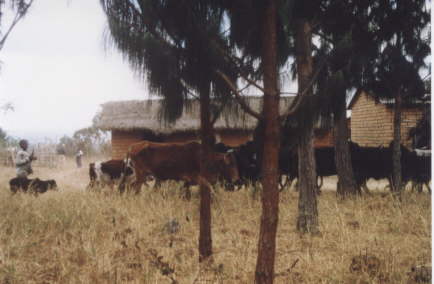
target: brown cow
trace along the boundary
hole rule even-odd
[[[143,184],[148,176],[153,176],[158,180],[179,180],[184,181],[186,186],[195,184],[209,186],[217,182],[218,179],[223,178],[232,182],[239,180],[238,169],[235,158],[232,153],[225,154],[212,152],[210,156],[210,167],[207,176],[200,176],[201,144],[196,142],[182,143],[159,143],[144,141],[130,146],[130,150],[128,154],[136,175],[136,193],[139,192],[141,184]],[[122,181],[119,187],[121,194],[125,189],[125,185]]]

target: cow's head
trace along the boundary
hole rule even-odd
[[[91,182],[96,180],[97,178],[97,176],[95,168],[95,163],[90,163],[89,166],[89,174],[90,180]]]
[[[58,190],[57,184],[55,180],[47,180],[48,187],[48,191],[49,190],[59,191]]]
[[[131,158],[129,157],[128,157],[123,160],[122,175],[124,175],[127,177],[133,176],[135,175],[135,171],[134,164]]]
[[[234,153],[225,153],[227,154],[222,154],[222,158],[223,166],[221,174],[222,174],[224,178],[232,182],[235,182],[239,180],[239,174],[238,167]]]

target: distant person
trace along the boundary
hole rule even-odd
[[[33,151],[31,155],[27,150],[28,148],[28,141],[23,139],[19,141],[19,143],[20,149],[18,150],[15,162],[17,177],[22,178],[27,178],[27,176],[33,173],[32,166],[31,168],[31,163],[32,161],[38,159],[34,156]]]
[[[83,153],[81,149],[80,148],[76,155],[76,163],[78,168],[81,168],[82,166],[82,159]]]

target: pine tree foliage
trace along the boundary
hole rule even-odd
[[[231,53],[228,42],[223,32],[224,18],[224,11],[216,6],[205,5],[200,1],[183,0],[179,1],[152,1],[142,0],[138,1],[102,0],[101,3],[104,10],[107,15],[112,43],[119,49],[135,70],[146,77],[151,93],[164,97],[162,115],[167,121],[172,122],[182,115],[184,107],[188,107],[188,99],[197,96],[198,90],[205,84],[211,84],[211,96],[222,99],[212,109],[219,110],[230,92],[226,84],[214,71],[220,70],[233,79],[235,74],[231,66],[222,54]]]
[[[401,89],[405,97],[421,97],[427,92],[419,73],[422,69],[426,72],[429,68],[426,58],[430,55],[430,34],[429,9],[426,1],[397,1],[387,2],[374,0],[366,1],[353,1],[337,0],[335,1],[322,1],[313,20],[317,23],[314,32],[317,44],[314,54],[316,68],[321,66],[315,89],[318,101],[316,105],[326,118],[332,113],[340,115],[337,110],[339,105],[351,90],[362,88],[370,92],[377,98],[393,98],[397,91]],[[292,71],[295,76],[296,67]]]
[[[364,86],[377,98],[394,98],[397,92],[401,93],[405,102],[409,102],[412,98],[419,98],[425,95],[425,86],[420,72],[428,69],[427,58],[430,54],[430,38],[429,34],[430,24],[430,11],[429,4],[423,0],[407,1],[397,0],[387,2],[376,2],[372,9],[372,18],[370,24],[372,28],[371,32],[377,45],[378,56],[370,67],[363,72]]]
[[[262,1],[249,0],[237,1],[223,0],[222,2],[227,11],[228,23],[229,28],[228,30],[230,42],[237,47],[245,60],[247,66],[251,67],[254,61],[260,59],[263,46],[261,41],[259,40],[262,32],[264,18],[263,11],[267,1]],[[293,44],[293,32],[290,28],[290,24],[292,16],[294,4],[295,0],[278,0],[276,3],[278,10],[276,25],[278,65],[282,67],[286,64],[289,56],[294,53]],[[261,67],[259,61],[259,66],[257,72],[260,73]]]

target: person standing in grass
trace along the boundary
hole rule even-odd
[[[82,166],[82,159],[83,153],[81,149],[79,149],[76,155],[76,160],[77,168],[81,168]]]
[[[20,148],[17,154],[15,162],[17,177],[22,178],[27,178],[27,176],[33,173],[32,166],[31,168],[31,163],[32,161],[38,159],[34,156],[33,152],[31,155],[27,150],[29,145],[27,140],[24,139],[19,141],[19,144]]]

